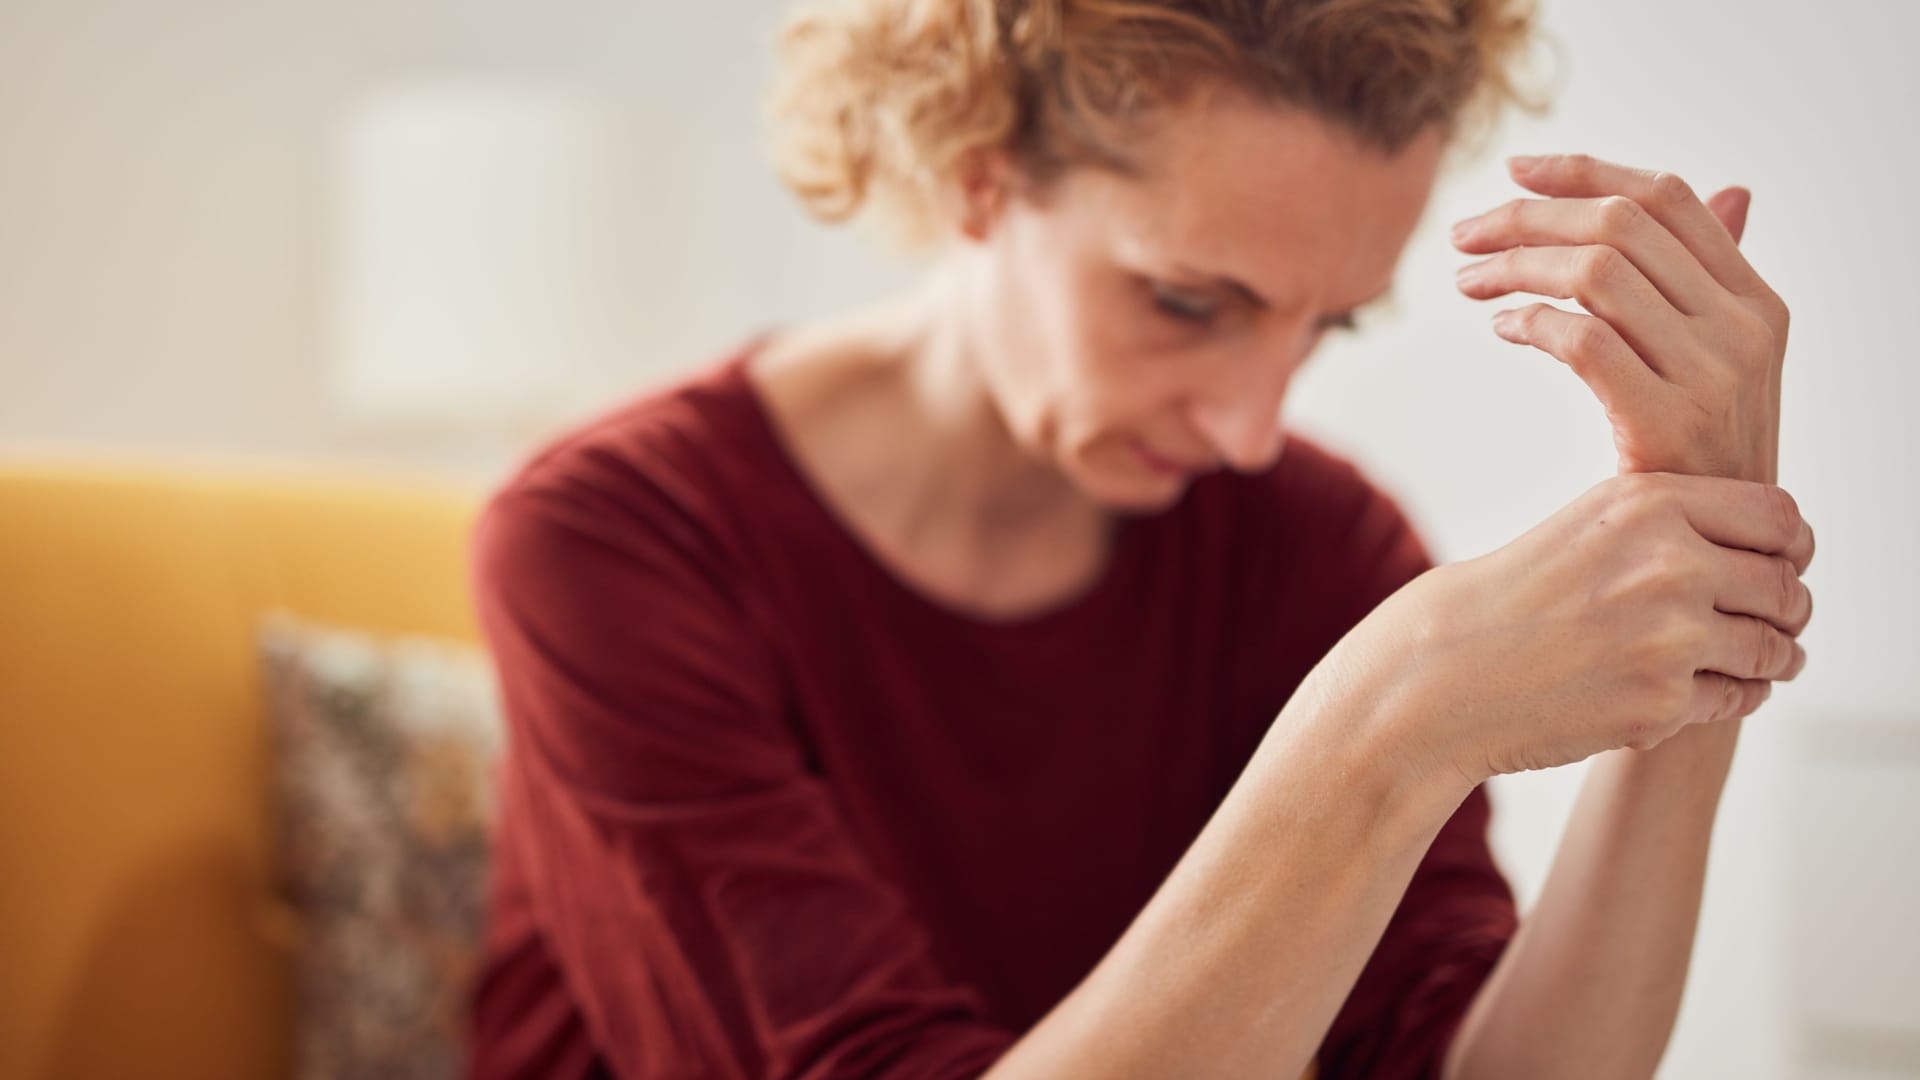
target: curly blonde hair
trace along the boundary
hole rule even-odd
[[[898,247],[917,251],[939,239],[948,225],[957,170],[969,152],[991,147],[1008,149],[1025,179],[1043,186],[1072,166],[1090,164],[1131,172],[1136,166],[1120,147],[1156,109],[1177,103],[1204,82],[1224,81],[1263,100],[1303,107],[1384,152],[1393,153],[1431,125],[1456,144],[1466,132],[1483,136],[1506,103],[1539,113],[1547,104],[1517,73],[1536,28],[1533,0],[844,0],[803,8],[790,19],[779,39],[781,65],[771,104],[774,160],[783,181],[817,219],[841,222],[870,205],[883,216]]]

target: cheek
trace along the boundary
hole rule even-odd
[[[1037,256],[1005,274],[997,305],[1004,314],[995,320],[999,330],[983,361],[1002,401],[1003,410],[1017,440],[1034,451],[1050,454],[1070,453],[1111,408],[1109,398],[1119,381],[1114,348],[1116,338],[1103,329],[1100,305],[1092,304],[1078,270],[1058,256]]]
[[[1114,267],[1086,252],[1075,236],[1037,221],[1023,221],[1012,230],[1000,259],[997,304],[1002,312],[1000,337],[987,360],[1015,438],[1035,453],[1061,460],[1125,453],[1124,439],[1161,423],[1180,398],[1178,357],[1165,356],[1154,335],[1165,331]]]
[[[1152,312],[1141,312],[1135,298],[1089,287],[1080,292],[1070,332],[1065,335],[1062,393],[1062,432],[1072,449],[1103,454],[1125,449],[1124,440],[1171,425],[1182,402],[1195,391],[1191,384],[1204,370],[1194,357],[1168,348],[1154,337],[1166,329],[1153,321]]]
[[[1152,438],[1152,433],[1178,426],[1176,414],[1182,397],[1168,386],[1164,376],[1154,370],[1156,356],[1139,352],[1125,343],[1096,337],[1091,342],[1071,410],[1062,414],[1062,451],[1079,458],[1104,463],[1118,462],[1131,467],[1134,453],[1127,444],[1133,439]]]

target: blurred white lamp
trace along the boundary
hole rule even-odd
[[[524,431],[579,407],[630,352],[635,327],[623,227],[634,197],[629,138],[616,111],[589,94],[568,88],[479,83],[437,83],[388,88],[364,97],[346,111],[334,144],[332,248],[329,263],[328,394],[350,422],[446,430]]]

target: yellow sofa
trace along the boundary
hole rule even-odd
[[[261,1078],[286,1075],[290,1059],[292,984],[285,921],[277,919],[269,878],[269,773],[254,636],[257,616],[272,606],[344,625],[474,639],[465,587],[466,539],[477,497],[452,487],[201,466],[163,467],[16,460],[0,464],[0,1078]]]

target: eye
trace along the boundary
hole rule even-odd
[[[1219,305],[1217,301],[1155,283],[1150,286],[1155,305],[1162,312],[1181,321],[1199,324],[1209,324],[1218,313]]]

